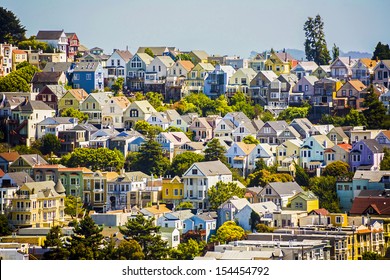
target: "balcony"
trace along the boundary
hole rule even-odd
[[[14,225],[31,225],[32,221],[30,220],[10,220],[10,223]]]
[[[11,208],[10,212],[31,212],[31,208],[27,207],[29,208]]]

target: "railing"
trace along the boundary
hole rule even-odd
[[[31,210],[31,208],[12,208],[11,207],[10,212],[30,212]]]
[[[10,223],[16,225],[20,225],[31,224],[31,220],[10,220]]]

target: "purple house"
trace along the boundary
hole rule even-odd
[[[349,156],[350,161],[350,165],[351,171],[355,172],[357,170],[368,170],[375,171],[380,170],[380,163],[384,156],[384,145],[380,144],[374,139],[364,139],[353,144],[352,149]]]

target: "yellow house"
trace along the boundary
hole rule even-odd
[[[331,213],[329,214],[330,220],[330,222],[333,226],[338,227],[347,227],[348,225],[348,219],[347,214],[343,213]]]
[[[65,215],[64,212],[65,206],[64,202],[65,196],[65,189],[59,179],[57,184],[52,181],[33,182],[25,183],[21,186],[19,190],[14,193],[11,198],[11,207],[7,211],[10,215],[10,223],[16,227],[50,227],[54,225],[59,225],[63,224]]]
[[[254,78],[257,74],[252,68],[240,68],[231,76],[229,80],[228,91],[230,93],[234,93],[239,92],[248,93],[248,89],[250,85],[250,83]]]
[[[183,90],[184,93],[198,92],[203,92],[205,77],[206,79],[206,74],[215,70],[214,66],[210,63],[198,63],[187,75],[187,79],[185,82],[185,86]]]
[[[265,69],[268,70],[274,71],[278,76],[281,74],[289,74],[291,69],[296,66],[297,62],[294,58],[290,57],[292,56],[285,52],[280,52],[278,53],[272,53],[270,57],[265,61]]]
[[[301,192],[297,194],[290,199],[290,204],[291,204],[290,208],[293,210],[303,210],[308,212],[308,213],[312,211],[312,210],[319,209],[319,201],[318,197],[312,192],[310,191],[304,191],[306,192]]]
[[[61,112],[69,108],[72,108],[79,111],[81,103],[88,97],[88,93],[83,89],[71,89],[66,92],[58,102],[58,110],[61,115]]]
[[[163,201],[167,202],[171,202],[175,203],[175,205],[179,203],[184,197],[184,184],[178,176],[176,176],[172,179],[163,179],[162,188],[162,197]]]
[[[276,158],[278,166],[277,168],[278,172],[288,172],[291,174],[295,174],[295,166],[294,162],[298,164],[299,162],[298,163],[299,150],[302,143],[302,140],[297,139],[294,139],[286,141],[283,143],[276,147]]]
[[[16,66],[21,63],[28,60],[28,56],[27,52],[26,52],[22,50],[14,49],[12,52],[12,70],[14,71],[16,70]]]
[[[188,54],[190,57],[193,64],[195,65],[199,63],[207,63],[209,55],[204,51],[200,50],[193,50]]]

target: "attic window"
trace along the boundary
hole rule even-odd
[[[198,174],[198,170],[197,169],[193,169],[192,172],[193,175],[197,175]]]

